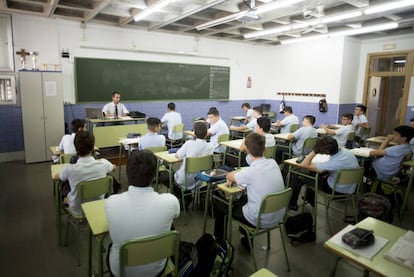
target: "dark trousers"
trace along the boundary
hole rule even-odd
[[[227,224],[227,221],[225,219],[226,215],[228,215],[228,205],[219,201],[219,200],[213,198],[213,206],[215,218],[215,223],[214,234],[217,240],[221,240],[225,239],[224,234],[224,228]],[[235,219],[249,226],[254,227],[244,216],[242,212],[242,208],[247,202],[247,195],[243,195],[240,199],[233,201],[232,216]]]

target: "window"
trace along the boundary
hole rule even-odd
[[[12,35],[11,24],[11,15],[0,14],[0,71],[5,71],[14,72],[13,49]]]
[[[15,79],[15,75],[13,74],[2,74],[4,75],[0,75],[0,105],[7,105],[16,104],[16,96]]]

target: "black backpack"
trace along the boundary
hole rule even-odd
[[[313,230],[313,219],[311,213],[302,213],[295,216],[288,217],[285,222],[285,227],[287,235],[290,239],[290,243],[294,246],[299,246],[307,242],[311,242],[316,240],[316,236]]]
[[[363,194],[359,200],[358,205],[359,214],[358,216],[358,220],[362,220],[367,217],[373,217],[380,220],[390,223],[393,221],[392,207],[390,202],[385,196],[375,193],[369,192],[364,194]]]

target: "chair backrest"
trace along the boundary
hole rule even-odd
[[[264,157],[267,158],[273,158],[274,156],[275,146],[270,146],[272,147],[266,147],[264,153]]]
[[[167,146],[153,146],[155,147],[149,147],[144,149],[147,150],[148,150],[154,153],[166,151],[167,150]]]
[[[352,131],[348,133],[347,137],[347,141],[354,141],[355,137],[355,132]]]
[[[289,132],[292,133],[296,131],[299,127],[299,124],[292,124],[291,123]]]
[[[209,170],[212,168],[213,156],[214,155],[206,155],[208,156],[194,157],[187,157],[185,160],[185,173],[195,173],[201,171]]]
[[[119,264],[120,272],[120,276],[124,276],[124,267],[129,266],[137,266],[151,263],[173,256],[175,257],[174,268],[174,276],[178,276],[178,267],[179,245],[179,233],[176,231],[168,231],[168,232],[155,236],[134,239],[126,241],[121,245],[119,255],[120,259]]]
[[[337,185],[350,185],[357,184],[356,192],[359,192],[359,187],[362,180],[363,175],[364,171],[364,168],[360,167],[359,168],[347,169],[343,169],[339,171],[336,177],[333,188],[332,194],[334,194],[336,186]]]
[[[256,226],[257,229],[260,229],[261,221],[260,223],[261,215],[278,211],[283,208],[287,208],[289,204],[292,193],[292,189],[291,188],[287,188],[283,190],[278,192],[269,194],[265,196],[261,203],[259,211],[259,214]]]
[[[70,163],[72,157],[76,155],[77,154],[63,154],[59,155],[59,163],[61,164]]]
[[[368,128],[364,127],[360,127],[359,136],[362,140],[364,140],[369,137],[371,132],[371,128],[369,126]]]
[[[230,139],[230,134],[221,134],[220,136],[219,134],[218,141],[218,142],[229,141]]]
[[[173,133],[179,133],[184,131],[184,125],[185,124],[182,123],[174,125],[173,129]]]
[[[313,149],[316,143],[319,138],[317,137],[310,137],[306,139],[305,140],[302,149],[302,155],[308,155]]]
[[[105,177],[93,180],[85,181],[79,183],[77,187],[77,195],[81,202],[86,199],[87,199],[100,196],[105,194],[109,194],[112,192],[113,178],[112,176],[105,176]]]

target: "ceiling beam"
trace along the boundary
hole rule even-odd
[[[49,4],[45,9],[44,13],[47,17],[51,17],[49,16],[53,15],[58,3],[58,0],[51,0]]]
[[[112,0],[103,0],[90,12],[89,12],[86,17],[85,15],[84,22],[89,22],[91,20],[107,6],[111,1]]]

